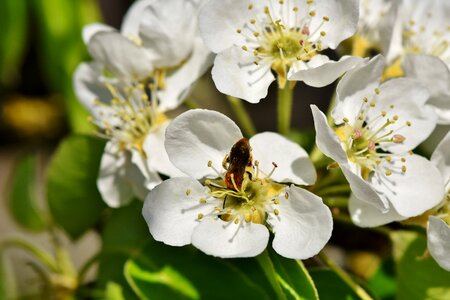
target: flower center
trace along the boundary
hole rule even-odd
[[[290,1],[268,1],[269,5],[265,7],[263,12],[256,12],[252,3],[248,7],[248,11],[254,11],[256,17],[251,19],[240,28],[237,28],[236,32],[244,37],[245,42],[242,46],[242,50],[251,52],[255,56],[254,65],[269,64],[277,74],[280,87],[284,87],[288,70],[295,61],[308,61],[320,51],[322,50],[321,38],[326,35],[326,31],[319,31],[324,23],[329,21],[328,16],[323,16],[323,22],[312,32],[310,32],[309,24],[316,15],[315,11],[310,8],[314,1],[307,1],[308,13],[300,12],[298,6],[291,5]]]
[[[89,120],[98,128],[97,135],[104,138],[117,142],[122,150],[133,148],[143,152],[142,148],[145,138],[149,133],[158,129],[160,125],[166,121],[167,117],[162,113],[158,111],[156,96],[154,92],[150,92],[153,84],[148,85],[140,84],[128,87],[120,88],[106,81],[104,85],[108,90],[112,97],[109,102],[95,101],[95,105],[99,107],[99,116]],[[152,95],[150,100],[148,94]]]
[[[352,124],[348,118],[344,117],[344,124],[336,129],[336,133],[346,153],[349,160],[361,167],[361,176],[367,180],[372,171],[383,171],[386,176],[390,176],[393,171],[397,171],[406,172],[406,165],[401,165],[400,170],[392,169],[386,166],[399,159],[402,163],[406,163],[406,158],[390,154],[382,149],[390,144],[398,144],[402,143],[407,139],[403,135],[396,133],[406,126],[411,126],[411,122],[405,120],[403,126],[392,129],[388,129],[402,121],[399,116],[393,113],[394,105],[391,105],[387,111],[382,111],[376,116],[371,119],[368,117],[371,109],[375,109],[376,105],[374,101],[369,101],[368,98],[364,98],[356,119]],[[374,93],[377,95],[381,92],[377,88]],[[382,164],[383,161],[389,164]]]
[[[403,37],[405,52],[408,54],[427,54],[439,57],[446,63],[450,63],[449,46],[448,34],[450,30],[450,27],[443,30],[437,30],[423,24],[418,24],[413,20],[404,23]],[[428,14],[427,17],[431,18],[432,14]]]

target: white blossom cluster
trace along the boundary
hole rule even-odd
[[[255,103],[267,97],[269,87],[275,80],[276,88],[283,89],[300,81],[312,87],[323,87],[340,78],[328,117],[312,104],[317,147],[341,169],[351,189],[348,207],[353,223],[367,228],[424,215],[429,216],[427,227],[429,252],[444,269],[450,270],[450,133],[445,137],[429,159],[412,152],[435,131],[436,124],[450,124],[450,2],[445,0],[178,0],[138,0],[128,11],[120,31],[102,24],[91,24],[84,29],[83,38],[93,60],[78,67],[74,76],[75,91],[82,104],[90,111],[98,135],[108,140],[102,159],[97,184],[105,202],[112,207],[124,206],[135,197],[145,199],[143,215],[154,239],[173,246],[193,245],[207,254],[226,258],[257,256],[266,248],[272,232],[272,246],[281,256],[304,260],[319,253],[331,237],[333,222],[330,208],[306,187],[317,182],[315,166],[304,149],[280,134],[272,132],[259,133],[247,139],[233,121],[219,112],[194,108],[171,120],[166,113],[176,108],[185,100],[193,83],[212,66],[211,75],[217,89],[224,94]],[[329,55],[344,41],[352,43],[353,53],[334,61]],[[372,49],[382,54],[369,57]]]

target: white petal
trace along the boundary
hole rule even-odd
[[[266,97],[269,86],[275,79],[274,75],[272,74],[270,65],[262,63],[258,65],[254,64],[255,58],[254,56],[238,47],[232,47],[216,55],[212,72],[212,76],[217,89],[221,92],[228,95],[240,98],[252,103],[258,103],[261,99]]]
[[[159,92],[158,95],[160,102],[160,108],[163,110],[170,110],[179,106],[186,97],[193,83],[200,78],[211,65],[212,65],[214,58],[211,52],[207,50],[203,42],[200,37],[196,37],[194,43],[194,48],[192,53],[188,60],[178,69],[173,72],[168,74],[166,78],[166,89]]]
[[[140,36],[143,42],[144,47],[148,49],[152,54],[153,61],[156,67],[161,67],[176,66],[190,55],[193,49],[194,39],[197,33],[197,16],[200,8],[198,1],[160,0],[154,0],[143,10],[140,25]]]
[[[330,238],[332,233],[333,225],[331,213],[328,207],[324,205],[321,198],[305,190],[292,185],[285,190],[289,194],[289,198],[280,197],[280,204],[273,207],[279,210],[279,215],[270,213],[267,222],[272,226],[275,236],[273,242],[273,248],[281,255],[288,258],[297,259],[306,259],[315,255],[323,248]]]
[[[437,217],[431,216],[430,215],[427,231],[428,249],[431,255],[442,268],[450,272],[450,228],[444,221]]]
[[[314,123],[316,134],[316,143],[318,148],[327,156],[339,163],[347,163],[347,156],[344,150],[342,149],[341,144],[338,138],[331,128],[328,125],[326,116],[314,105],[311,105],[312,114],[313,114]]]
[[[393,207],[390,207],[388,211],[384,212],[384,213],[372,205],[360,200],[352,193],[349,200],[349,210],[352,220],[354,224],[360,227],[375,227],[387,224],[396,221],[400,221],[406,219],[406,217],[401,216],[397,213]]]
[[[431,157],[431,161],[439,170],[445,181],[450,180],[450,131],[449,131],[438,145],[434,151]]]
[[[234,0],[212,0],[207,2],[200,12],[199,19],[199,28],[206,45],[210,50],[216,53],[219,53],[234,45],[240,45],[246,40],[243,36],[237,33],[237,29],[243,29],[243,25],[248,22],[251,18],[256,16],[260,11],[261,5],[257,2],[250,0],[242,0],[238,1]],[[250,4],[254,5],[252,11],[247,10]]]
[[[148,192],[158,184],[161,183],[161,179],[158,173],[153,169],[149,168],[145,161],[145,160],[141,153],[135,149],[131,149],[131,160],[132,164],[127,170],[127,175],[134,190],[140,199],[144,199]],[[140,179],[143,175],[144,179],[142,182],[136,180],[136,182],[130,179],[138,176]]]
[[[222,161],[226,154],[228,154],[235,142],[242,138],[242,134],[239,128],[231,119],[220,113],[213,111],[197,109],[183,113],[173,120],[166,130],[166,136],[165,147],[171,161],[178,169],[191,176],[198,179],[205,177],[217,177],[217,175],[212,169],[207,166],[210,160],[217,169],[221,168]]]
[[[371,205],[377,209],[381,212],[386,213],[390,208],[388,200],[383,197],[381,197],[370,183],[366,181],[352,171],[349,166],[344,164],[340,164],[340,167],[344,175],[349,183],[351,189],[355,196],[369,205]]]
[[[114,143],[108,142],[105,147],[105,151],[102,157],[99,172],[99,176],[97,180],[97,186],[102,197],[108,206],[116,208],[127,204],[136,196],[143,199],[148,191],[145,188],[145,178],[132,162],[129,153],[125,152],[118,152],[117,147]]]
[[[290,81],[291,80],[303,81],[307,85],[315,87],[322,87],[330,84],[345,73],[363,60],[362,58],[354,56],[345,56],[341,57],[339,61],[327,61],[323,59],[324,55],[315,55],[307,65],[307,69],[303,70],[288,72],[290,73],[288,77]],[[319,59],[319,62],[315,61]]]
[[[316,7],[315,8],[316,15],[311,19],[310,28],[311,32],[317,31],[316,36],[318,37],[321,31],[327,32],[325,36],[320,38],[322,43],[325,48],[330,48],[335,49],[341,41],[350,37],[355,33],[359,17],[359,0],[348,0],[344,1],[340,0],[328,0],[326,1],[319,1],[315,2]],[[329,22],[324,22],[323,19],[325,16],[329,18]]]
[[[392,175],[386,177],[383,172],[377,173],[369,179],[373,188],[377,190],[379,194],[388,199],[399,215],[406,217],[413,217],[421,214],[437,205],[444,198],[444,181],[438,169],[430,162],[426,159],[418,155],[405,155],[406,161],[405,163],[394,157],[387,167],[392,171]],[[401,171],[402,165],[406,166],[406,173]],[[386,167],[383,161],[382,166]],[[362,201],[361,196],[357,195]]]
[[[154,132],[148,134],[144,142],[143,147],[147,157],[146,162],[149,168],[158,171],[158,172],[171,177],[183,176],[184,174],[173,165],[170,161],[167,154],[166,150],[164,146],[165,136],[165,132],[170,122],[168,121],[163,124]]]
[[[115,111],[104,105],[97,105],[94,103],[98,100],[104,103],[110,103],[112,96],[100,79],[101,75],[101,67],[98,63],[92,62],[90,63],[81,63],[77,68],[74,74],[74,90],[77,97],[95,119],[99,120],[105,119],[112,120]]]
[[[198,227],[194,231],[192,237],[192,244],[205,253],[209,255],[225,258],[248,257],[253,257],[259,255],[266,248],[269,237],[269,232],[265,226],[259,224],[249,223],[242,221],[238,224],[231,222],[225,222],[220,219],[215,219],[209,218],[202,221]]]
[[[117,32],[99,32],[92,36],[88,44],[88,49],[93,58],[97,61],[103,64],[116,76],[127,80],[140,80],[150,75],[153,70],[153,67],[148,56],[148,54],[144,48],[138,46]]]
[[[122,34],[126,36],[139,37],[139,28],[141,23],[144,16],[144,12],[146,7],[151,5],[154,0],[140,0],[136,1],[130,6],[125,15],[122,22],[121,29]]]
[[[195,227],[205,220],[198,220],[198,214],[202,214],[206,215],[214,209],[214,203],[201,203],[200,199],[204,197],[208,197],[207,189],[194,179],[185,177],[169,179],[157,186],[148,194],[143,207],[142,213],[152,235],[155,240],[160,241],[172,246],[183,246],[191,243],[191,237]]]
[[[450,70],[443,60],[437,57],[429,55],[407,55],[404,60],[402,66],[405,72],[405,76],[417,79],[428,88],[431,94],[431,97],[428,103],[436,108],[450,113]]]
[[[395,134],[403,135],[407,139],[402,143],[390,143],[382,144],[383,149],[392,153],[403,153],[415,148],[429,136],[436,126],[437,117],[433,109],[425,104],[429,96],[429,91],[416,80],[404,78],[398,78],[387,81],[380,86],[380,94],[375,98],[376,106],[368,110],[368,115],[369,119],[379,118],[378,125],[372,125],[373,128],[381,127],[387,120],[379,117],[383,110],[387,113],[386,118],[393,119],[395,115],[399,119],[393,124],[385,128],[382,133],[389,133],[392,129]],[[411,126],[406,125],[407,121],[411,122]],[[393,110],[389,107],[394,104]]]
[[[85,44],[87,46],[91,39],[96,33],[103,32],[113,32],[117,31],[114,28],[104,24],[98,23],[93,23],[87,25],[83,27],[82,33],[82,37]]]
[[[267,174],[271,171],[273,167],[272,162],[276,163],[277,167],[271,178],[273,180],[277,182],[289,182],[301,185],[309,185],[314,183],[316,179],[316,171],[306,151],[297,144],[276,133],[270,132],[264,132],[253,136],[250,140],[250,145],[252,149],[252,155],[254,160],[258,160],[260,170]]]
[[[382,73],[385,65],[383,56],[379,55],[369,61],[361,64],[345,74],[339,82],[336,92],[337,94],[335,107],[332,111],[332,116],[336,124],[342,124],[344,117],[348,119],[351,126],[355,120],[356,120],[359,112],[359,108],[363,102],[363,98],[374,94],[374,90],[379,86]]]

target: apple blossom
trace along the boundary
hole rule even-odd
[[[272,70],[277,76],[279,87],[283,88],[287,81],[303,81],[307,84],[316,87],[328,85],[361,60],[357,57],[346,56],[335,62],[321,52],[328,48],[335,49],[341,41],[351,36],[355,32],[358,20],[358,0],[285,0],[281,1],[269,0],[260,1],[250,0],[209,0],[202,9],[199,18],[200,31],[207,47],[217,54],[212,72],[213,79],[219,91],[255,103],[266,96],[269,85],[275,80]]]
[[[429,102],[435,109],[439,117],[439,123],[444,124],[450,124],[450,49],[449,45],[450,35],[450,21],[448,17],[450,13],[450,2],[443,0],[432,0],[428,1],[412,0],[404,0],[399,8],[393,28],[394,33],[387,53],[387,57],[390,64],[401,63],[401,72],[407,77],[416,78],[429,88],[431,95]]]
[[[269,132],[257,134],[248,140],[242,137],[241,131],[234,122],[227,117],[217,112],[205,110],[191,110],[177,117],[167,128],[165,145],[170,159],[177,167],[190,177],[171,178],[163,182],[152,190],[145,201],[143,213],[151,234],[157,240],[173,246],[180,246],[191,244],[207,254],[222,257],[249,257],[258,255],[266,248],[269,238],[269,228],[274,234],[273,247],[279,254],[290,258],[305,259],[317,254],[331,237],[332,221],[330,210],[322,203],[322,199],[296,185],[312,184],[316,178],[315,170],[305,150],[278,134]]]
[[[349,205],[353,221],[360,226],[375,226],[385,222],[386,218],[404,219],[421,214],[436,205],[442,198],[443,190],[438,170],[428,160],[410,152],[431,133],[436,124],[436,116],[432,108],[425,104],[429,95],[427,89],[412,79],[395,79],[379,84],[384,65],[383,56],[378,56],[348,72],[339,83],[337,90],[337,102],[331,114],[337,127],[333,129],[328,125],[325,115],[314,106],[312,108],[316,131],[316,143],[320,150],[338,163],[349,183],[353,193]]]
[[[169,121],[164,113],[170,109],[176,108],[186,96],[192,83],[202,75],[211,62],[211,53],[206,50],[198,33],[196,17],[202,1],[142,0],[136,2],[129,10],[122,25],[122,32],[101,24],[90,24],[83,29],[83,38],[94,61],[80,64],[74,75],[75,92],[82,103],[91,113],[93,122],[99,130],[99,135],[108,140],[102,160],[97,184],[105,202],[110,206],[117,207],[126,204],[135,196],[143,199],[149,190],[162,181],[158,173],[170,176],[182,174],[168,160],[164,147],[164,133]]]

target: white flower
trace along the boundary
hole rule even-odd
[[[320,53],[327,48],[335,49],[341,41],[349,37],[355,32],[358,19],[358,0],[352,0],[240,0],[210,0],[201,11],[199,19],[200,31],[207,47],[217,54],[212,72],[213,79],[219,91],[255,103],[266,96],[269,85],[275,80],[272,70],[276,73],[279,86],[283,88],[288,80],[303,81],[307,84],[316,87],[328,85],[361,60],[361,58],[345,56],[337,62]]]
[[[354,43],[354,47],[361,47],[361,50],[365,50],[369,48],[373,48],[383,50],[388,48],[392,32],[392,26],[396,13],[398,5],[401,2],[394,0],[360,0],[360,10],[358,26],[354,37],[356,40]]]
[[[334,130],[328,126],[325,115],[312,105],[315,124],[317,145],[324,154],[334,159],[340,166],[351,187],[353,193],[349,205],[353,221],[360,226],[374,226],[386,223],[386,219],[404,219],[421,214],[436,205],[442,198],[443,191],[438,170],[426,159],[410,152],[430,134],[436,125],[436,117],[432,109],[424,103],[429,99],[427,89],[410,79],[394,79],[381,84],[379,82],[384,65],[384,60],[380,55],[369,62],[349,71],[340,82],[337,89],[337,101],[332,114],[335,124],[339,126]]]
[[[109,140],[102,158],[97,185],[106,203],[113,208],[126,204],[135,196],[143,199],[150,189],[161,182],[160,173],[170,176],[183,174],[170,163],[164,148],[164,134],[169,121],[163,113],[167,110],[177,107],[185,97],[192,83],[202,75],[211,62],[211,54],[205,48],[198,34],[196,16],[201,5],[199,1],[151,0],[142,0],[135,3],[130,9],[122,26],[122,34],[105,25],[97,24],[86,26],[83,32],[83,38],[94,61],[80,64],[74,75],[75,92],[80,100],[92,115],[92,121],[99,129],[99,134]]]
[[[416,78],[429,88],[431,95],[429,102],[435,109],[439,116],[439,123],[444,124],[450,124],[450,49],[449,45],[450,37],[450,21],[449,17],[450,11],[450,2],[441,0],[432,0],[428,1],[416,0],[404,0],[398,10],[398,14],[394,26],[392,40],[387,55],[388,60],[392,63],[396,61],[401,63],[402,70],[406,77]]]
[[[433,153],[431,160],[440,171],[444,181],[446,194],[441,202],[434,210],[435,216],[430,216],[429,218],[427,231],[428,247],[430,253],[440,266],[450,272],[450,191],[450,131],[437,147]]]
[[[178,168],[191,177],[184,177],[168,179],[153,189],[146,199],[143,210],[144,217],[154,238],[171,246],[183,246],[191,243],[206,254],[222,257],[247,257],[259,255],[266,247],[269,237],[268,227],[274,234],[273,247],[279,254],[290,258],[305,259],[318,253],[330,238],[332,229],[332,220],[330,211],[322,202],[321,198],[292,184],[312,184],[316,178],[315,170],[305,151],[296,144],[275,133],[267,132],[256,135],[249,140],[243,138],[240,130],[232,120],[217,112],[205,110],[191,110],[174,119],[167,129],[165,145],[170,159]]]

